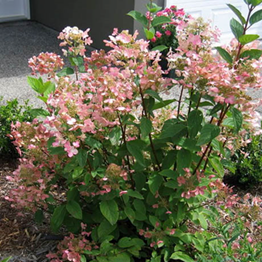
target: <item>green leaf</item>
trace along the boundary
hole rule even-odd
[[[86,165],[87,159],[87,151],[85,149],[81,148],[79,149],[78,150],[78,155],[77,153],[76,158],[81,168],[82,166],[82,168]]]
[[[59,228],[60,228],[64,220],[66,213],[66,207],[65,205],[61,205],[57,207],[56,207],[50,221],[51,229],[53,232],[57,232]]]
[[[154,175],[151,176],[148,181],[149,187],[150,190],[153,195],[155,195],[155,194],[159,189],[163,181],[163,180],[162,176],[154,174]]]
[[[147,118],[143,117],[141,120],[141,121],[140,125],[142,138],[143,138],[147,137],[150,133],[152,129],[152,125],[151,121]]]
[[[44,219],[44,215],[42,210],[37,210],[34,215],[34,218],[37,223],[41,224],[42,223]]]
[[[57,74],[58,77],[67,76],[73,74],[74,74],[74,70],[71,68],[68,67],[64,68],[58,73]]]
[[[166,138],[172,137],[176,137],[180,135],[185,133],[186,130],[187,132],[187,127],[185,125],[177,123],[176,119],[170,119],[165,122],[161,132],[160,137],[161,139]]]
[[[125,237],[121,238],[118,242],[118,246],[121,248],[128,248],[134,246],[134,243],[132,242],[132,238],[128,237]]]
[[[37,118],[38,116],[42,116],[47,117],[45,116],[50,116],[50,113],[47,111],[41,108],[33,108],[35,109],[32,109],[31,108],[30,113],[33,117],[33,118]]]
[[[234,63],[233,62],[233,60],[230,54],[224,49],[220,47],[215,47],[215,48],[219,53],[222,58],[227,62],[230,64]]]
[[[126,253],[120,253],[116,255],[117,256],[111,257],[109,255],[108,259],[108,262],[130,262],[130,256]]]
[[[170,23],[171,21],[172,20],[168,17],[164,16],[157,16],[153,19],[152,24],[152,26],[155,27],[159,25],[165,24],[166,23]]]
[[[208,226],[208,224],[203,213],[199,213],[198,215],[198,219],[200,224],[203,229],[207,230]]]
[[[192,160],[192,155],[190,151],[185,149],[182,149],[178,151],[177,158],[177,168],[179,173],[181,173],[183,170],[183,168],[187,168],[191,166],[190,165]]]
[[[2,262],[7,262],[13,257],[10,256],[6,258],[2,260],[0,261]]]
[[[243,45],[247,44],[259,38],[259,35],[255,34],[245,34],[247,35],[243,35],[239,37],[239,42]]]
[[[138,191],[134,191],[130,189],[128,191],[127,189],[127,194],[125,195],[127,195],[134,198],[140,199],[144,199],[144,198]]]
[[[79,56],[80,57],[72,57],[71,60],[73,61],[70,61],[74,63],[72,63],[73,65],[74,66],[78,66],[79,67],[83,65],[84,63],[83,57]]]
[[[220,159],[217,157],[213,157],[208,159],[214,169],[218,174],[220,178],[223,178],[224,174],[224,168],[222,164]]]
[[[104,221],[99,225],[97,233],[98,233],[98,237],[101,238],[104,236],[107,236],[115,230],[117,226],[116,224],[112,225],[106,220],[102,220]]]
[[[81,257],[80,262],[87,262],[85,255],[81,255]]]
[[[109,139],[112,145],[114,145],[114,146],[119,144],[121,135],[121,129],[119,127],[115,127],[109,134]]]
[[[199,110],[194,110],[192,111],[191,111],[188,117],[187,124],[188,124],[189,132],[190,137],[195,137],[197,134],[201,129],[202,125],[201,126],[203,119],[203,113]]]
[[[230,4],[227,4],[227,5],[237,16],[240,20],[242,24],[245,24],[246,22],[245,18],[243,17],[241,12],[239,11],[241,10],[239,10],[234,6]]]
[[[256,59],[257,60],[261,57],[262,53],[262,50],[256,49],[249,49],[251,50],[247,50],[242,53],[241,52],[240,58]]]
[[[37,79],[29,76],[27,77],[27,81],[31,88],[35,91],[40,94],[43,94],[44,90],[44,86],[41,78]]]
[[[145,165],[144,157],[142,152],[141,145],[142,140],[134,140],[132,141],[128,141],[126,145],[127,147],[127,149],[131,155],[135,157],[136,161],[142,166],[144,167]]]
[[[240,36],[242,36],[244,31],[243,27],[236,19],[232,18],[230,21],[230,27],[232,32],[237,40],[238,40]]]
[[[248,0],[249,3],[253,5],[251,6],[255,6],[254,7],[262,3],[262,0]]]
[[[234,132],[237,133],[238,133],[242,126],[243,121],[243,117],[241,111],[240,111],[236,108],[233,107],[231,110],[232,116],[234,123]]]
[[[154,37],[155,33],[155,32],[154,28],[152,28],[149,30],[145,28],[144,29],[145,35],[148,40],[150,40]]]
[[[168,49],[168,47],[164,45],[159,45],[151,49],[153,51],[160,51],[161,52],[167,49]]]
[[[74,180],[79,178],[82,174],[84,170],[83,167],[79,167],[79,166],[75,168],[72,174],[72,177]]]
[[[48,97],[49,94],[55,91],[55,84],[50,81],[49,81],[45,83],[44,84],[44,92],[43,90],[44,97]]]
[[[160,6],[159,6],[156,4],[152,2],[150,4],[149,2],[146,6],[148,10],[150,13],[154,13],[159,11],[163,8]]]
[[[144,93],[145,94],[147,94],[152,97],[158,100],[158,101],[162,101],[163,99],[159,96],[158,92],[155,91],[151,89],[147,89]]]
[[[133,222],[135,219],[135,211],[130,207],[126,207],[124,210],[125,213],[131,222]]]
[[[210,142],[216,137],[220,134],[220,128],[218,126],[211,124],[208,123],[202,128],[200,136],[196,145],[198,145],[199,146]]]
[[[139,12],[132,10],[134,11],[130,11],[127,15],[131,16],[134,19],[139,22],[144,26],[147,26],[148,25],[148,21],[146,17],[146,16]]]
[[[159,109],[165,107],[170,104],[178,100],[176,99],[168,99],[170,100],[165,100],[155,104],[153,107],[153,110]]]
[[[109,222],[112,225],[116,224],[118,220],[119,216],[119,212],[117,203],[113,200],[103,200],[105,201],[101,201],[100,206],[100,210],[103,215]]]
[[[188,262],[192,262],[196,261],[194,260],[186,254],[184,252],[178,251],[174,253],[173,253],[170,258],[173,259],[182,260],[180,261]]]
[[[143,201],[141,200],[135,199],[133,203],[134,206],[136,211],[136,220],[143,221],[147,219],[146,214],[146,207]]]
[[[77,202],[73,200],[72,200],[67,203],[66,208],[69,213],[70,214],[75,218],[81,220],[82,218],[82,211],[81,207],[78,202]]]

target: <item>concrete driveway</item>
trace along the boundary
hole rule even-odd
[[[0,23],[0,96],[3,96],[3,100],[1,104],[8,100],[16,98],[21,102],[29,99],[29,104],[39,107],[44,105],[40,100],[36,98],[36,94],[29,86],[27,82],[27,76],[31,74],[31,72],[27,65],[28,59],[35,55],[37,55],[41,52],[53,52],[62,55],[59,45],[59,41],[57,38],[59,32],[46,27],[38,23],[30,21],[19,21],[21,22]],[[256,98],[262,98],[262,89],[255,92],[251,92],[251,95]],[[262,112],[262,108],[259,108],[259,112]]]

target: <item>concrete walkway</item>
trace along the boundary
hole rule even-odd
[[[54,52],[61,54],[60,48],[59,47],[58,32],[31,21],[20,21],[22,22],[0,23],[0,96],[4,97],[2,103],[7,100],[17,98],[21,103],[27,99],[29,99],[31,105],[37,106],[42,105],[41,101],[35,97],[35,92],[27,85],[27,76],[31,74],[31,71],[27,64],[29,58],[42,52]]]

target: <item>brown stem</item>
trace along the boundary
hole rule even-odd
[[[248,25],[249,20],[252,12],[254,9],[254,7],[252,6],[250,6],[246,21],[245,25],[243,29],[243,35],[245,35],[248,28],[249,28]],[[244,45],[243,46],[240,42],[238,45],[238,50],[237,55],[235,61],[236,63],[240,58],[241,51]]]
[[[182,100],[183,90],[184,90],[183,86],[182,86],[179,98],[178,103],[177,118],[179,117],[181,104]]]
[[[161,169],[161,167],[157,157],[154,145],[152,140],[152,136],[150,132],[149,134],[150,146],[151,146],[154,157],[157,165],[159,169],[160,171]],[[146,109],[145,102],[143,94],[141,87],[139,87],[139,90],[142,102],[143,110],[144,114],[146,118],[150,119],[150,117],[149,117]],[[156,172],[155,166],[154,169]]]

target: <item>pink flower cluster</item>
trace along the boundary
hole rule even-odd
[[[86,48],[85,50],[85,45],[91,45],[93,42],[90,37],[88,33],[89,33],[90,29],[87,29],[85,32],[77,28],[79,27],[71,27],[67,26],[67,27],[63,29],[63,31],[59,34],[58,39],[63,40],[63,42],[61,42],[60,46],[68,46],[68,50],[63,49],[64,55],[67,56],[69,50],[71,56],[76,56],[78,55],[85,56]]]
[[[38,71],[40,74],[41,75],[45,74],[49,76],[49,78],[54,77],[56,71],[63,68],[64,64],[63,59],[58,55],[54,53],[51,53],[47,52],[45,53],[41,53],[37,56],[33,56],[33,57],[29,59],[28,64],[29,66],[32,70],[32,74],[35,75],[36,75]]]
[[[58,251],[55,253],[51,253],[47,255],[51,262],[59,262],[68,261],[79,262],[83,261],[81,258],[81,254],[84,254],[84,251],[90,251],[95,250],[99,248],[95,243],[94,241],[90,241],[89,239],[91,232],[86,232],[84,228],[86,227],[82,223],[82,233],[77,236],[71,233],[70,235],[64,238],[62,242],[59,243],[57,247]]]

